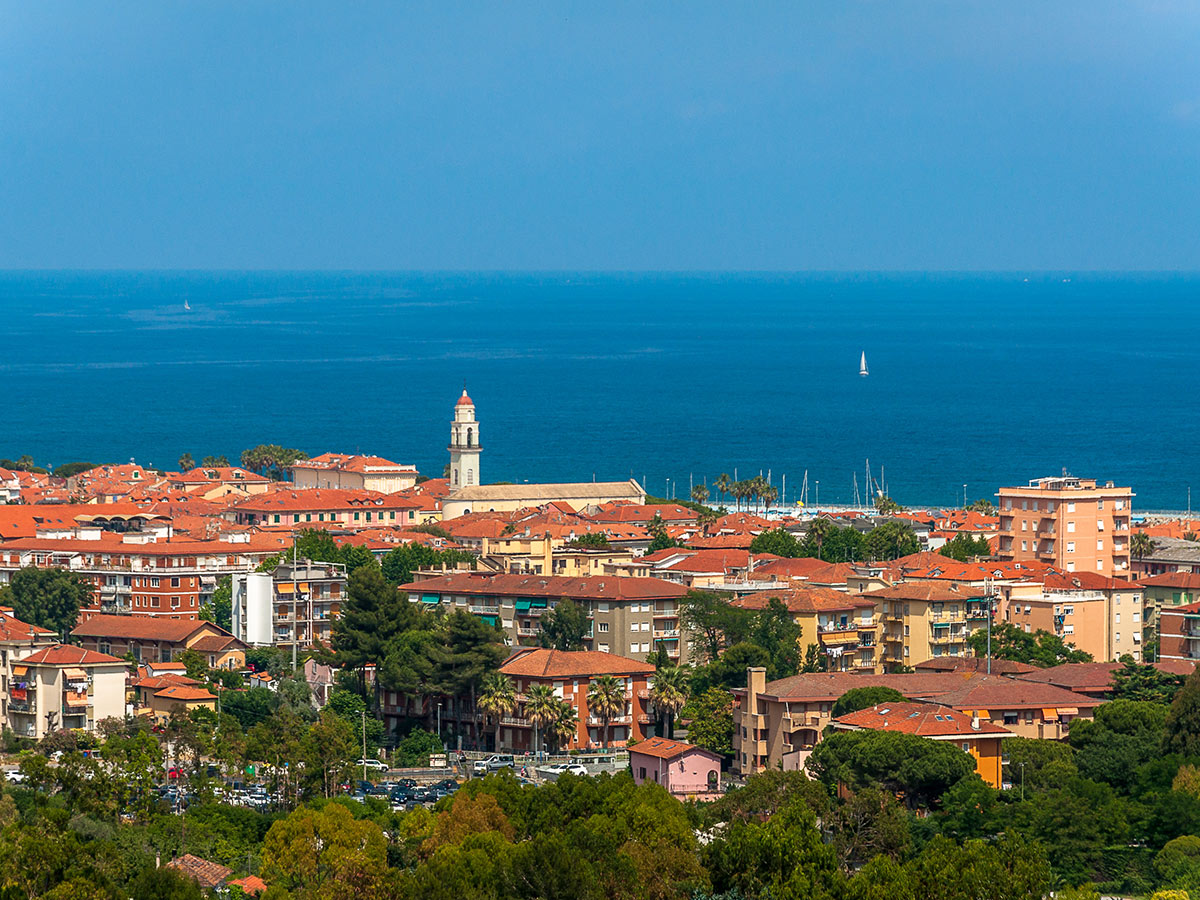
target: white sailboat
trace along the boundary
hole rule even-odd
[[[190,304],[186,298],[185,297],[184,306],[184,310],[186,311],[190,311],[191,309]]]
[[[863,351],[860,360],[859,376],[864,377],[869,376],[869,372],[865,356],[865,351]]]

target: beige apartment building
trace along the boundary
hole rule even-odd
[[[1114,661],[1127,654],[1140,662],[1142,658],[1143,622],[1143,589],[1138,583],[1087,572],[1063,573],[1049,572],[1041,582],[1032,581],[998,586],[998,618],[1029,633],[1045,631],[1088,653],[1098,662]]]
[[[764,668],[749,668],[746,688],[733,689],[733,769],[744,776],[770,769],[802,770],[827,726],[832,723],[832,705],[852,687],[885,686],[893,688],[909,699],[941,704],[976,719],[1005,729],[1019,737],[1060,740],[1068,736],[1071,722],[1078,718],[1090,719],[1101,701],[1048,684],[974,672],[920,672],[913,674],[862,675],[847,673],[805,673],[767,683]]]
[[[334,489],[371,491],[388,494],[410,489],[415,486],[419,474],[415,465],[396,463],[383,457],[326,453],[307,460],[296,462],[292,468],[294,487],[298,489]]]
[[[959,657],[970,655],[967,638],[973,631],[986,627],[988,602],[983,588],[957,582],[926,581],[922,582],[905,582],[861,596],[874,602],[880,624],[880,662],[889,671],[904,666],[913,666],[930,659],[946,656]]]
[[[563,599],[571,599],[583,609],[592,626],[586,637],[588,649],[643,660],[661,644],[673,660],[687,662],[690,642],[686,630],[681,627],[679,601],[687,591],[684,586],[652,578],[609,576],[571,577],[473,572],[461,572],[424,579],[400,586],[411,601],[450,609],[461,608],[502,629],[510,646],[535,644],[540,633],[540,621]]]
[[[1111,481],[1099,487],[1096,480],[1065,476],[1034,479],[1025,487],[1002,487],[997,494],[1000,519],[998,557],[1005,560],[1039,560],[1067,572],[1092,572],[1126,578],[1130,577],[1130,551],[1132,488],[1116,487]]]

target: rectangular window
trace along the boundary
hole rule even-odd
[[[1118,611],[1114,616],[1114,621],[1116,624],[1120,624],[1121,620],[1121,615]]]
[[[609,633],[609,622],[602,622],[598,624],[598,629],[599,633]]]
[[[1140,621],[1140,611],[1134,611],[1132,615],[1132,619],[1135,624]]]
[[[1075,533],[1075,521],[1068,521],[1067,526],[1067,533]]]
[[[962,748],[965,752],[970,750],[970,743],[966,741],[962,742]]]
[[[1121,640],[1121,636],[1120,632],[1115,632],[1115,641],[1119,644]]]
[[[1071,553],[1075,553],[1075,541],[1068,541],[1066,545],[1066,552]]]
[[[180,585],[180,577],[171,577],[171,588],[178,588]]]
[[[160,587],[160,577],[153,577],[150,579],[152,587]]]
[[[1098,500],[1097,505],[1097,509],[1099,510],[1103,510],[1104,508],[1104,502],[1103,498],[1102,498]]]
[[[1076,503],[1072,501],[1067,503],[1067,512],[1072,513],[1076,511]]]
[[[274,514],[273,519],[274,524],[280,524],[280,514]]]

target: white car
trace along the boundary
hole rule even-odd
[[[365,760],[360,758],[355,764],[355,768],[360,768],[365,767],[372,770],[385,772],[389,770],[389,767],[386,763],[376,759],[367,759]]]
[[[558,763],[549,765],[540,768],[539,771],[550,772],[560,775],[566,773],[581,776],[586,776],[590,774],[586,767],[580,764],[574,763]]]
[[[26,780],[26,776],[22,772],[15,770],[11,771],[7,771],[5,774],[6,779],[11,783],[18,784],[22,783]]]

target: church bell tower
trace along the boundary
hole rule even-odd
[[[462,487],[480,484],[480,448],[479,425],[476,420],[475,405],[464,389],[455,406],[449,449],[450,457],[449,487],[452,492]]]

